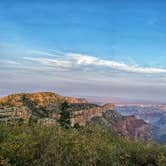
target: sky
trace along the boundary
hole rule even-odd
[[[42,91],[50,91],[57,92],[64,95],[118,98],[125,100],[154,102],[159,103],[166,103],[166,10],[166,1],[162,0],[133,1],[129,0],[94,0],[90,1],[84,0],[42,0],[38,1],[32,0],[0,0],[0,96],[8,95],[12,93]]]

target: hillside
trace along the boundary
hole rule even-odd
[[[0,99],[0,108],[4,108],[19,107],[28,106],[29,102],[36,104],[36,106],[43,107],[48,107],[50,105],[57,103],[63,102],[65,98],[55,93],[47,92],[41,92],[37,93],[27,93],[15,94],[4,97]]]
[[[14,94],[4,97],[0,99],[0,114],[2,118],[6,113],[4,112],[8,112],[7,115],[12,117],[13,118],[20,118],[27,119],[31,117],[38,118],[50,117],[54,113],[58,112],[60,108],[60,105],[65,101],[66,101],[70,103],[86,103],[86,101],[81,99],[79,99],[72,97],[65,97],[55,93],[49,92],[39,92],[37,93],[26,93]]]
[[[151,138],[151,131],[149,125],[144,121],[140,119],[138,119],[134,116],[123,116],[115,111],[111,111],[107,110],[109,111],[104,112],[102,116],[100,117],[94,117],[91,121],[108,127],[110,129],[114,131],[115,131],[116,134],[123,137],[129,137],[134,139],[137,140],[141,139],[142,140],[150,140]]]
[[[156,144],[149,143],[141,141],[136,141],[124,138],[118,137],[107,129],[98,125],[87,125],[82,127],[78,129],[74,128],[71,128],[67,130],[57,125],[49,126],[34,123],[36,124],[11,123],[13,124],[0,123],[0,165],[3,166],[71,166],[137,166],[165,166],[166,156],[166,150],[165,146],[161,146]]]
[[[70,111],[71,117],[71,125],[80,124],[78,125],[83,126],[97,118],[103,121],[104,125],[114,132],[118,135],[135,139],[142,139],[146,140],[150,138],[150,130],[148,124],[143,121],[136,118],[132,116],[123,116],[119,114],[115,111],[115,104],[111,103],[101,106],[87,102],[86,99],[79,99],[71,97],[66,97],[55,93],[47,92],[41,92],[37,93],[31,93],[33,94],[26,93],[10,95],[6,97],[0,99],[0,121],[7,121],[13,119],[23,119],[27,121],[33,119],[39,122],[43,122],[47,124],[56,124],[60,117],[61,106],[64,101],[68,101],[69,105],[68,111]]]

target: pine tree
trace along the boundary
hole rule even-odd
[[[70,120],[71,116],[70,118],[71,115],[69,109],[68,111],[69,106],[67,102],[65,101],[66,102],[62,103],[60,113],[60,117],[59,121],[60,125],[66,129],[70,128],[71,126],[71,121]]]

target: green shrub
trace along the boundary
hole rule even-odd
[[[26,165],[43,166],[47,165],[50,166],[54,165],[61,166],[145,166],[149,165],[166,166],[166,150],[165,146],[161,146],[156,144],[143,142],[144,141],[135,141],[118,137],[103,127],[97,125],[91,124],[85,126],[78,129],[72,128],[66,129],[62,127],[58,126],[50,126],[35,124],[28,124],[15,122],[11,124],[0,124],[0,165],[14,165],[19,166]]]

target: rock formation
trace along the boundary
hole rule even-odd
[[[81,98],[69,97],[65,97],[65,100],[69,103],[75,104],[78,103],[88,103],[88,102],[85,98]]]
[[[137,140],[138,139],[148,140],[151,137],[149,125],[144,121],[140,119],[138,119],[134,116],[123,116],[114,111],[108,111],[103,114],[104,121],[105,120],[107,123],[108,127],[114,130],[118,135],[126,137],[130,137]]]
[[[148,139],[150,136],[150,132],[148,124],[143,121],[144,120],[137,119],[133,116],[123,116],[115,111],[115,107],[112,103],[101,106],[95,104],[91,104],[86,101],[86,99],[80,99],[69,97],[64,97],[60,95],[54,93],[46,92],[42,92],[38,93],[26,94],[24,93],[11,95],[0,99],[0,120],[20,119],[29,120],[31,117],[41,122],[47,123],[48,122],[49,124],[54,123],[60,118],[59,112],[62,104],[65,100],[70,104],[68,109],[71,113],[71,122],[74,127],[74,124],[84,125],[88,122],[96,122],[100,121],[116,133],[121,136],[130,137],[136,139]]]

